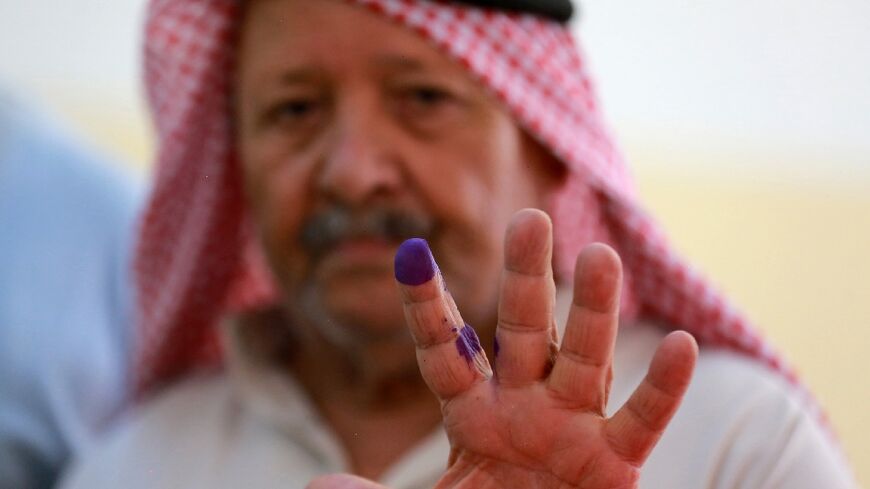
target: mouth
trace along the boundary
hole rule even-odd
[[[392,274],[394,255],[402,241],[411,237],[429,237],[434,227],[431,219],[424,215],[393,208],[379,207],[357,211],[339,207],[333,207],[312,215],[302,227],[299,238],[303,249],[323,279],[327,275],[335,275],[387,273]]]
[[[362,260],[377,259],[386,254],[392,257],[399,245],[399,243],[380,238],[366,237],[360,237],[343,240],[327,251],[327,255],[338,255],[348,260]]]
[[[318,261],[321,273],[332,274],[349,274],[353,275],[379,273],[386,273],[391,276],[394,256],[400,243],[385,239],[368,237],[360,237],[341,240],[323,252]]]

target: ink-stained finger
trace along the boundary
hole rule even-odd
[[[577,260],[575,271],[573,300],[567,322],[565,335],[548,383],[551,390],[572,408],[589,410],[603,416],[609,390],[610,372],[617,329],[622,271],[620,259],[614,250],[604,244],[591,244],[583,250]]]
[[[697,344],[688,332],[678,331],[668,335],[660,344],[652,361],[646,377],[625,404],[607,421],[606,432],[610,446],[626,461],[638,465],[643,463],[655,445],[679,406],[689,384],[698,353]]]
[[[521,386],[542,380],[550,371],[555,354],[557,338],[553,314],[555,303],[555,285],[552,273],[552,223],[544,212],[534,209],[524,209],[514,216],[508,228],[505,239],[505,260],[500,293],[498,327],[496,333],[496,343],[498,347],[495,363],[499,383],[504,386]]]
[[[490,378],[491,370],[473,328],[464,323],[452,299],[446,289],[443,280],[426,242],[421,239],[409,239],[402,244],[396,254],[395,273],[402,297],[406,321],[416,345],[418,363],[425,381],[440,399],[447,400],[465,391],[475,383]]]
[[[416,238],[405,241],[397,251],[395,262],[395,273],[403,303],[406,321],[417,346],[425,348],[431,345],[446,342],[455,338],[456,334],[453,329],[464,324],[458,311],[445,290],[443,279],[425,240]]]

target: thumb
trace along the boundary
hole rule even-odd
[[[332,474],[319,477],[311,481],[306,487],[306,489],[388,489],[387,487],[369,480],[356,476],[345,474]]]

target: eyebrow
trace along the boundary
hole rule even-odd
[[[371,64],[376,67],[393,69],[406,72],[423,72],[428,71],[427,66],[424,62],[407,56],[392,54],[376,56]],[[310,66],[301,66],[288,69],[281,74],[279,82],[283,85],[287,85],[309,83],[320,81],[324,78],[325,73],[322,69]]]
[[[294,68],[286,71],[281,74],[280,80],[282,84],[287,85],[298,83],[309,83],[323,78],[322,70],[306,67],[301,67],[299,68]]]
[[[388,55],[380,55],[375,58],[372,64],[379,67],[397,68],[403,71],[425,71],[427,67],[424,63],[417,59],[401,55],[390,54]]]

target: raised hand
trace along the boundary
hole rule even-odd
[[[603,244],[590,245],[579,255],[575,270],[573,300],[560,350],[554,320],[555,287],[551,270],[552,244],[550,219],[541,211],[523,210],[513,218],[505,239],[505,264],[501,286],[494,372],[484,354],[473,329],[464,323],[424,240],[406,240],[396,255],[396,274],[402,293],[406,319],[416,344],[418,363],[424,379],[441,402],[444,425],[452,448],[447,469],[437,488],[565,488],[608,489],[636,487],[643,464],[678,407],[688,385],[698,353],[694,339],[685,332],[673,332],[661,342],[643,382],[613,417],[607,418],[605,412],[611,379],[613,351],[617,328],[622,273],[620,260],[614,251]],[[352,476],[334,475],[313,480],[309,489],[386,489],[379,484]]]
[[[396,262],[406,318],[417,347],[417,358],[424,379],[441,402],[444,424],[452,448],[448,469],[437,487],[502,488],[636,488],[641,467],[677,408],[688,385],[697,355],[697,347],[691,335],[679,331],[664,338],[654,357],[647,376],[624,406],[608,419],[605,414],[617,326],[622,270],[618,256],[611,248],[598,244],[589,246],[579,255],[575,271],[573,300],[561,349],[557,350],[557,336],[553,314],[555,289],[551,266],[552,244],[550,219],[541,211],[523,210],[515,216],[507,232],[493,373],[472,329],[464,323],[423,240],[409,240],[398,250]]]

